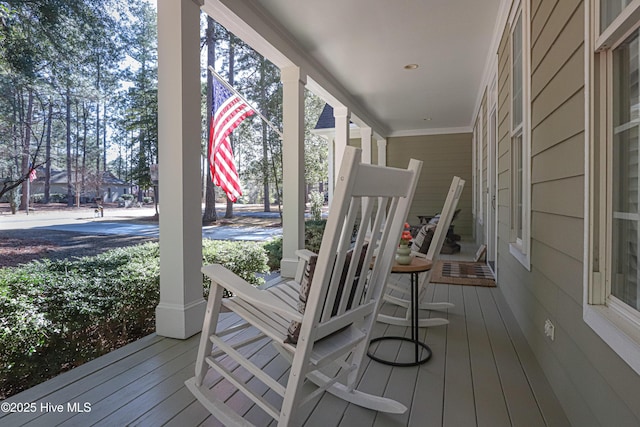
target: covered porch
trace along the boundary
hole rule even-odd
[[[390,367],[368,359],[358,388],[396,399],[408,407],[408,412],[400,416],[379,413],[346,403],[326,393],[308,405],[306,426],[513,426],[565,426],[569,423],[504,299],[497,288],[437,284],[430,286],[428,299],[434,301],[452,301],[456,307],[446,312],[431,312],[432,316],[446,317],[450,323],[445,326],[420,329],[421,337],[433,350],[433,358],[419,367]],[[193,375],[195,357],[199,341],[199,334],[185,340],[171,339],[154,334],[10,398],[6,404],[31,402],[37,406],[35,412],[0,413],[0,423],[4,426],[35,425],[122,425],[151,426],[168,425],[183,426],[220,425],[193,396],[183,382]],[[272,425],[272,419],[226,381],[212,375],[206,381],[215,392],[241,411],[246,419],[257,426]],[[287,363],[264,339],[245,349],[253,359],[272,374],[286,379]],[[412,348],[392,345],[377,350],[376,355],[391,359],[404,360]],[[373,335],[410,335],[410,329],[378,323]],[[449,258],[470,259],[475,249],[474,245],[464,244],[462,252]],[[234,313],[227,313],[222,321],[228,325],[238,320]],[[385,314],[393,314],[401,308],[387,304],[382,309]],[[404,280],[407,276],[393,276],[391,280]]]
[[[493,26],[505,16],[499,0],[480,6],[471,1],[465,3],[476,12],[465,11],[465,6],[457,5],[446,14],[465,12],[474,22],[459,51],[449,51],[459,59],[454,63],[434,61],[431,52],[449,38],[450,29],[439,34],[412,34],[424,23],[420,17],[412,17],[415,25],[408,29],[380,30],[391,39],[384,42],[390,58],[379,58],[387,63],[380,72],[376,71],[374,56],[380,52],[377,45],[368,40],[352,50],[341,44],[350,38],[346,19],[352,12],[333,8],[340,2],[322,3],[323,20],[334,14],[342,23],[331,38],[332,49],[325,52],[322,39],[313,43],[319,49],[309,49],[295,36],[300,17],[313,14],[308,5],[264,2],[213,0],[172,1],[158,0],[158,51],[159,153],[160,199],[172,202],[161,207],[160,224],[161,240],[172,245],[161,245],[161,263],[160,302],[156,310],[157,333],[163,336],[185,339],[200,331],[205,306],[199,289],[200,261],[200,198],[199,173],[201,128],[200,105],[199,21],[201,11],[209,15],[279,68],[282,85],[283,242],[280,270],[283,277],[293,277],[297,264],[296,251],[304,246],[304,205],[305,174],[304,149],[305,91],[313,92],[333,108],[334,127],[329,140],[329,195],[336,177],[332,172],[340,164],[346,147],[351,144],[361,147],[363,162],[404,168],[410,156],[432,159],[427,172],[422,174],[419,191],[410,215],[434,215],[441,207],[449,184],[454,174],[472,183],[472,117],[482,79],[486,79],[485,64],[494,61],[483,54],[492,48]],[[356,2],[367,11],[357,28],[369,37],[374,19],[380,19],[375,10],[389,10],[389,6]],[[471,190],[463,196],[461,220],[465,224],[462,235],[472,235],[472,215]],[[428,76],[414,68],[407,57],[393,47],[404,45],[413,58],[429,69]],[[365,55],[365,61],[351,61],[343,66],[332,62],[346,50],[358,56]],[[407,9],[391,8],[388,25],[396,25],[407,18]],[[415,5],[424,17],[435,23],[440,19],[427,5]],[[441,80],[449,75],[452,67],[462,67],[464,76],[457,74],[443,86]],[[366,88],[353,86],[367,76]],[[419,154],[412,146],[417,143],[421,145]],[[313,33],[325,34],[318,26]],[[436,140],[432,152],[428,142]]]

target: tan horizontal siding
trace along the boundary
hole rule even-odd
[[[531,6],[532,11],[531,34],[532,34],[531,41],[531,47],[535,46],[541,33],[541,30],[547,22],[553,10],[556,6],[559,0],[550,0],[544,1],[540,0],[534,11],[534,5]]]
[[[536,39],[536,44],[532,47],[531,54],[531,58],[532,70],[535,70],[535,65],[540,63],[550,49],[553,44],[564,29],[566,24],[575,13],[578,13],[577,9],[581,6],[582,0],[563,0],[558,2],[558,6],[554,8],[553,12],[541,30],[539,37],[533,33],[531,39]]]
[[[551,114],[563,103],[584,86],[584,53],[582,48],[577,50],[552,79],[539,93],[532,103],[532,128],[534,128],[542,121]]]
[[[401,137],[394,137],[389,139],[387,150],[387,161],[390,166],[406,167],[410,157],[425,161],[423,167],[412,206],[408,215],[408,219],[411,224],[418,224],[418,215],[434,215],[441,212],[453,176],[459,176],[466,181],[462,195],[458,205],[461,211],[454,224],[456,233],[465,236],[471,236],[472,232],[472,133],[466,134],[455,134]]]
[[[542,0],[531,0],[531,16],[535,19],[539,12],[539,9],[542,3]]]
[[[537,183],[555,180],[584,174],[584,133],[579,133],[562,142],[534,155],[532,159],[532,183]],[[568,159],[574,159],[569,162]]]
[[[539,183],[532,185],[532,211],[579,218],[583,218],[584,214],[584,176],[577,176],[564,179]]]
[[[531,228],[532,234],[532,238],[558,250],[577,260],[581,261],[583,256],[583,251],[584,223],[582,219],[533,211],[531,216],[532,220]],[[544,271],[546,267],[542,265],[537,267]]]
[[[584,131],[584,92],[581,90],[572,95],[570,99],[565,102],[551,115],[547,117],[532,130],[532,152],[540,152]]]
[[[582,262],[566,255],[554,248],[547,245],[535,239],[532,243],[532,262],[534,269],[544,275],[547,279],[573,298],[576,303],[582,303],[583,294],[582,290],[583,276],[583,266]],[[536,266],[544,266],[544,270],[539,270]]]
[[[510,167],[510,159],[508,155],[508,151],[505,151],[505,152],[499,155],[497,164],[498,168],[498,175],[508,175],[508,174]],[[508,182],[506,185],[508,186]]]
[[[577,49],[584,45],[583,40],[584,36],[581,32],[584,25],[584,16],[582,12],[583,7],[580,7],[577,13],[575,13],[567,24],[565,31],[562,32],[544,57],[541,62],[534,64],[534,70],[532,74],[532,97],[535,99],[539,93],[572,56]]]

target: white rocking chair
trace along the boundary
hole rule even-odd
[[[461,194],[464,187],[465,181],[459,177],[455,176],[452,181],[445,203],[433,235],[432,241],[426,254],[418,252],[412,251],[413,256],[420,257],[432,262],[432,266],[436,262],[438,258],[448,231]],[[384,296],[384,300],[407,309],[405,317],[400,317],[381,314],[378,315],[378,321],[389,324],[401,326],[411,326],[411,314],[409,309],[411,301],[391,295],[394,290],[403,293],[409,292],[408,287],[401,284],[388,283],[386,292]],[[421,274],[419,285],[418,301],[420,310],[446,310],[455,306],[447,302],[424,302],[431,273],[432,272],[428,271]],[[442,318],[421,318],[418,322],[419,327],[439,326],[448,324],[449,320]]]
[[[407,170],[360,163],[360,150],[349,146],[345,152],[333,200],[312,279],[307,278],[313,269],[313,254],[308,251],[298,251],[301,258],[296,279],[261,290],[255,288],[219,264],[206,266],[201,270],[213,280],[198,352],[194,377],[186,381],[187,387],[216,418],[226,425],[251,425],[217,397],[203,381],[209,368],[213,368],[278,422],[278,427],[302,424],[301,406],[318,397],[325,391],[347,401],[373,410],[394,413],[404,413],[407,407],[396,401],[356,390],[370,339],[370,335],[394,258],[397,245],[414,193],[422,162],[412,159]],[[291,365],[286,383],[282,384],[270,376],[243,354],[243,347],[267,337]],[[273,405],[247,383],[246,371],[282,397],[282,405]],[[244,321],[242,325],[217,331],[218,316],[222,306],[237,313]],[[234,333],[251,325],[258,330],[257,337],[238,342],[233,337]],[[226,355],[244,368],[232,372],[219,360]],[[309,288],[304,315],[298,308],[305,302],[299,292]],[[222,299],[222,293],[225,288],[233,293],[234,297]],[[298,330],[297,344],[293,344],[294,336]]]

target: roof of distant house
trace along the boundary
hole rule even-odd
[[[314,130],[331,129],[335,129],[335,121],[334,110],[332,106],[326,103],[318,119]],[[353,122],[351,121],[348,123],[353,124]]]
[[[319,117],[314,129],[331,129],[335,128],[335,119],[333,109],[329,104],[325,104],[325,105]]]
[[[128,186],[128,183],[116,177],[112,172],[108,171],[102,171],[102,184],[107,185]],[[53,184],[63,184],[63,185],[67,183],[67,172],[63,170],[57,170],[52,168],[50,171],[50,183]],[[45,175],[45,169],[41,167],[37,169],[37,176],[36,181],[40,182],[44,181]],[[72,171],[72,180],[75,175],[75,171]]]

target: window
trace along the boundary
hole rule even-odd
[[[640,104],[638,85],[638,74],[640,66],[638,31],[634,33],[612,52],[613,68],[613,100],[612,177],[611,186],[613,202],[611,208],[612,225],[611,236],[612,243],[611,266],[611,295],[636,310],[639,308],[639,298],[638,286],[640,286],[638,258],[639,208],[638,210],[639,180],[638,141],[639,136],[638,127],[640,123],[638,111]]]
[[[529,206],[530,180],[529,169],[529,110],[528,106],[529,96],[529,44],[527,19],[527,2],[519,9],[512,23],[511,42],[511,125],[511,209],[510,216],[511,220],[510,253],[528,269],[530,268],[529,217],[530,219]]]
[[[600,8],[600,28],[603,29],[607,28],[621,13],[631,2],[631,0],[602,0]]]
[[[594,43],[592,63],[587,75],[592,75],[593,94],[592,111],[593,124],[590,128],[589,196],[591,221],[589,228],[586,290],[588,295],[584,310],[584,319],[636,372],[640,373],[640,262],[639,254],[640,230],[640,33],[640,10],[638,3],[625,0],[600,0],[595,9],[600,14],[599,27],[591,39]]]
[[[522,137],[522,135],[520,134],[512,138],[511,150],[513,163],[512,166],[512,189],[514,187],[512,205],[512,219],[511,223],[515,242],[520,246],[522,245],[523,231],[522,225],[523,207],[523,199],[521,190],[523,185]]]

